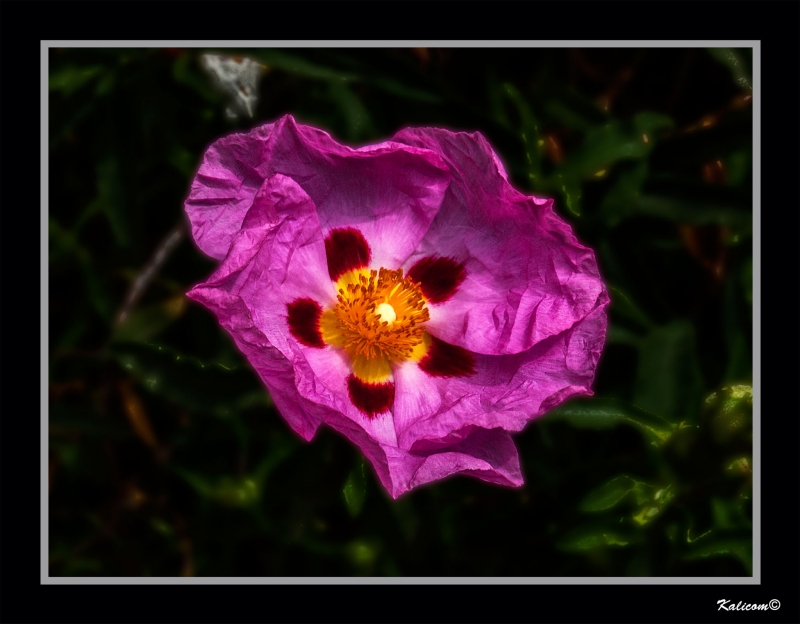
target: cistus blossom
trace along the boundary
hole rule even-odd
[[[455,474],[464,474],[504,486],[519,486],[524,482],[511,434],[572,395],[589,395],[605,336],[607,295],[592,251],[577,242],[569,226],[553,212],[553,200],[524,195],[512,187],[498,157],[481,134],[430,128],[404,128],[389,141],[356,149],[336,143],[327,132],[300,124],[287,114],[275,122],[220,139],[207,150],[185,205],[194,239],[201,250],[222,263],[210,277],[187,294],[213,311],[266,385],[278,410],[293,430],[309,441],[323,422],[356,444],[373,466],[381,483],[394,498],[417,486]]]

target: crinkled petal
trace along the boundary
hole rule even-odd
[[[296,123],[288,114],[277,121],[243,134],[234,134],[217,141],[207,151],[186,203],[194,238],[203,251],[218,259],[224,258],[263,181],[277,173],[293,179],[311,198],[316,206],[323,232],[339,227],[353,227],[360,230],[374,251],[373,265],[398,267],[408,258],[428,229],[440,206],[451,176],[440,156],[431,150],[391,142],[355,149],[340,145],[323,131]]]
[[[544,340],[523,353],[506,355],[475,354],[475,373],[465,377],[447,378],[431,377],[412,362],[405,362],[394,369],[396,393],[394,420],[399,448],[414,449],[426,444],[436,444],[468,426],[475,426],[487,429],[500,428],[510,431],[519,431],[531,420],[573,395],[590,395],[598,359],[604,342],[607,323],[606,300],[595,310],[568,330]]]
[[[427,147],[441,154],[454,176],[442,205],[427,234],[403,266],[407,270],[423,257],[444,256],[462,263],[467,275],[454,294],[446,302],[431,306],[428,332],[447,342],[482,354],[510,354],[524,352],[540,341],[568,329],[594,309],[605,294],[593,252],[577,242],[569,226],[552,211],[552,201],[523,195],[511,187],[497,157],[482,135],[461,133],[429,128],[411,128],[399,132],[392,140],[420,147]]]
[[[464,474],[490,482],[506,486],[519,486],[523,484],[518,454],[510,435],[501,429],[489,430],[471,426],[462,437],[452,445],[415,451],[407,451],[396,447],[384,448],[391,480],[391,488],[387,488],[394,498],[409,490],[424,484],[457,474]]]
[[[264,181],[254,196],[251,206],[229,248],[229,252],[217,269],[201,287],[218,288],[243,297],[253,311],[259,312],[269,307],[272,313],[281,305],[281,320],[272,317],[271,322],[285,324],[286,304],[298,298],[311,298],[324,306],[335,301],[335,290],[328,276],[324,242],[313,202],[297,183],[285,176],[274,175]]]
[[[299,298],[310,298],[325,306],[335,302],[334,285],[328,277],[323,238],[313,203],[297,183],[285,176],[275,175],[265,181],[221,265],[206,283],[198,284],[188,295],[216,311],[222,323],[224,313],[213,303],[221,297],[232,297],[247,309],[246,323],[251,323],[269,345],[283,356],[293,372],[293,383],[302,398],[341,413],[361,427],[371,438],[382,444],[397,444],[391,412],[368,418],[350,402],[346,381],[352,371],[348,358],[342,350],[329,347],[318,348],[304,345],[291,334],[287,316],[287,305]],[[227,321],[223,324],[236,337],[239,328]],[[245,352],[252,363],[259,356],[251,352]]]
[[[243,219],[252,205],[255,195],[268,175],[262,161],[262,146],[268,142],[275,124],[266,124],[243,134],[232,134],[215,141],[204,154],[203,161],[192,183],[189,195],[185,203],[185,209],[190,221],[193,238],[201,250],[210,256],[219,260],[225,258],[235,235],[240,230]]]

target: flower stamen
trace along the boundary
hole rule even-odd
[[[368,360],[383,359],[395,362],[409,359],[425,334],[424,324],[430,317],[422,291],[414,281],[403,275],[403,269],[393,270],[382,268],[378,270],[359,269],[343,275],[337,283],[338,296],[336,306],[324,314],[321,325],[325,342],[344,348],[351,357],[362,356]]]

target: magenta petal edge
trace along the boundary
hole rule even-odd
[[[606,335],[608,295],[591,250],[577,242],[570,226],[554,212],[552,200],[526,195],[511,186],[499,158],[482,135],[434,128],[407,128],[385,142],[356,149],[340,144],[323,131],[297,122],[289,114],[272,123],[219,139],[208,148],[184,205],[198,249],[220,262],[213,274],[187,294],[213,312],[262,380],[281,415],[297,434],[309,441],[323,422],[361,449],[393,499],[418,486],[459,474],[510,487],[523,485],[522,467],[511,434],[573,395],[589,395]]]

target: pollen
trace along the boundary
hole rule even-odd
[[[425,298],[418,284],[408,277],[403,277],[403,269],[393,270],[382,268],[378,270],[357,269],[346,273],[337,282],[337,304],[322,315],[320,327],[325,342],[341,347],[353,358],[360,356],[368,361],[377,360],[396,362],[407,360],[414,355],[416,347],[422,344],[425,333],[424,323],[430,319]]]

